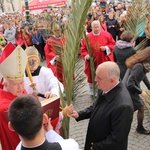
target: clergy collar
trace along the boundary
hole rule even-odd
[[[30,74],[33,76],[38,76],[40,72],[40,70],[42,66],[38,66],[38,68],[32,73]],[[25,71],[26,77],[28,77],[27,71],[26,73]]]
[[[114,88],[119,84],[119,80],[118,82],[114,87],[109,90],[103,93],[106,94]]]
[[[107,101],[112,101],[112,100],[116,95],[116,93],[120,93],[118,92],[122,89],[122,85],[121,87],[122,83],[120,81],[118,84],[109,91],[102,96],[106,96],[105,97]]]
[[[95,36],[99,36],[101,32],[100,32],[97,34],[95,34],[92,30],[92,34]]]

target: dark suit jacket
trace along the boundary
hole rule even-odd
[[[133,117],[133,112],[134,112],[131,98],[125,86],[121,83],[119,83],[119,84],[106,94],[102,95],[101,92],[98,92],[98,97],[96,102],[91,106],[82,111],[79,112],[79,117],[77,121],[90,118],[87,133],[85,146],[84,150],[90,150],[91,144],[92,142],[93,144],[93,150],[127,150],[128,135],[130,130],[131,124]]]

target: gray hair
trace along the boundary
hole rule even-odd
[[[91,23],[91,27],[93,27],[95,25],[99,25],[100,27],[100,24],[99,20],[95,20]]]

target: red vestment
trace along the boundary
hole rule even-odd
[[[63,76],[62,63],[57,61],[57,62],[54,63],[56,64],[52,64],[49,62],[57,56],[58,55],[61,59],[61,51],[63,50],[63,46],[66,40],[64,35],[61,35],[63,36],[59,39],[58,39],[53,36],[49,38],[46,42],[46,44],[44,48],[45,52],[47,67],[52,69],[52,70],[54,74],[58,79],[59,81],[63,83],[64,76],[63,78]],[[56,49],[57,46],[59,50]]]
[[[86,36],[88,37],[91,48],[94,61],[94,65],[95,69],[96,69],[98,65],[106,61],[114,61],[114,57],[113,50],[115,45],[115,41],[114,41],[112,36],[107,32],[103,31],[101,31],[99,35],[94,35],[93,32],[91,32]],[[88,78],[88,83],[92,83],[92,81],[90,69],[90,61],[85,61],[85,69],[84,71]],[[87,48],[85,39],[83,39],[82,42],[81,49],[80,47],[80,52],[82,56],[82,59],[85,60],[85,57],[88,53],[89,55]],[[111,53],[107,56],[105,51],[103,51],[99,48],[102,46],[106,46],[110,49]]]
[[[8,92],[3,90],[0,87],[0,139],[2,147],[3,150],[15,150],[16,147],[20,141],[19,137],[17,133],[12,131],[8,128],[8,119],[6,113],[7,110],[8,112],[8,108],[10,104],[10,103],[17,97]],[[23,93],[25,94],[26,92],[24,91]]]

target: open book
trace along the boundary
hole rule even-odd
[[[51,98],[43,100],[42,102],[41,100],[41,104],[43,109],[43,113],[46,113],[47,114],[50,119],[51,117],[51,120],[53,120],[59,116],[59,110],[60,102],[60,98],[56,96],[56,97]]]

